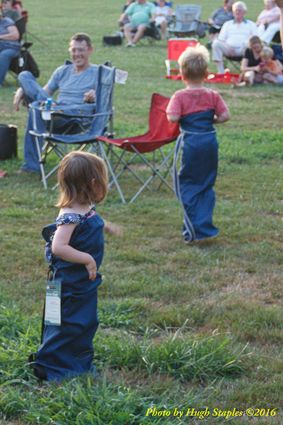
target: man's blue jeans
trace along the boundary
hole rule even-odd
[[[33,121],[32,110],[29,108],[29,112],[27,124],[24,141],[24,162],[22,166],[22,169],[27,171],[40,172],[39,161],[34,138],[30,133],[33,128]],[[28,71],[24,71],[19,74],[18,79],[19,83],[23,90],[25,95],[26,100],[29,104],[34,101],[42,101],[47,99],[48,95],[43,89],[37,82],[35,78],[32,73]],[[39,131],[44,130],[44,122],[40,118],[40,111],[34,111],[38,116],[38,121],[39,125],[42,124],[42,128],[38,128]]]
[[[13,58],[17,57],[19,54],[19,50],[15,49],[5,49],[1,51],[0,52],[0,86],[3,84],[6,74],[9,68],[11,62]]]

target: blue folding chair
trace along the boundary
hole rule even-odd
[[[115,77],[115,68],[104,65],[98,65],[98,78],[96,94],[96,102],[93,107],[93,111],[89,114],[77,113],[72,106],[65,108],[63,112],[59,110],[50,111],[50,115],[47,120],[44,114],[46,114],[39,102],[34,102],[29,106],[32,110],[33,124],[33,128],[30,132],[34,137],[38,156],[43,186],[47,189],[47,180],[57,171],[59,164],[59,160],[51,170],[47,171],[48,166],[47,162],[49,154],[54,153],[60,161],[71,149],[94,151],[101,150],[97,142],[97,137],[105,135],[109,136],[113,130],[113,96]],[[106,160],[110,173],[117,187],[119,194],[124,197],[114,174],[113,177],[111,171],[106,153],[103,151],[98,153]],[[55,133],[59,119],[70,124],[64,127],[63,133]]]

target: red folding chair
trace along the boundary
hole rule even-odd
[[[149,186],[153,179],[160,178],[160,183],[159,187],[163,183],[173,190],[167,179],[173,160],[173,154],[174,148],[170,149],[164,149],[165,145],[175,141],[179,134],[179,127],[178,123],[169,123],[166,114],[166,108],[170,99],[160,94],[155,93],[152,95],[148,123],[149,128],[147,132],[141,135],[125,138],[113,139],[105,137],[98,137],[98,141],[102,156],[106,160],[112,179],[110,186],[114,183],[116,187],[122,187],[118,180],[125,171],[129,171],[137,180],[141,185],[135,194],[130,198],[129,203],[133,202],[146,188],[150,190]],[[150,175],[144,176],[144,166],[150,171]],[[122,202],[126,202],[122,189],[120,195]],[[152,158],[148,159],[148,154],[152,154]],[[142,173],[139,173],[139,168],[142,168]],[[141,163],[143,167],[139,167]]]
[[[167,45],[167,58],[165,61],[167,72],[167,77],[170,77],[172,69],[171,68],[171,62],[177,62],[182,52],[188,47],[195,47],[199,45],[199,41],[197,39],[193,38],[173,38],[168,40]]]

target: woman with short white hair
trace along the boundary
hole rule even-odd
[[[275,35],[280,29],[280,9],[276,4],[274,0],[264,0],[264,9],[259,15],[257,19],[256,23],[258,27],[258,34],[261,39],[264,43],[269,44],[272,40]]]

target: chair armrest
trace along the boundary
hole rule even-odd
[[[63,112],[59,111],[61,110],[56,111],[54,110],[55,111],[50,111],[51,117],[60,116],[60,117],[73,118],[93,118],[98,114],[86,114],[88,115],[80,114],[71,114]]]

